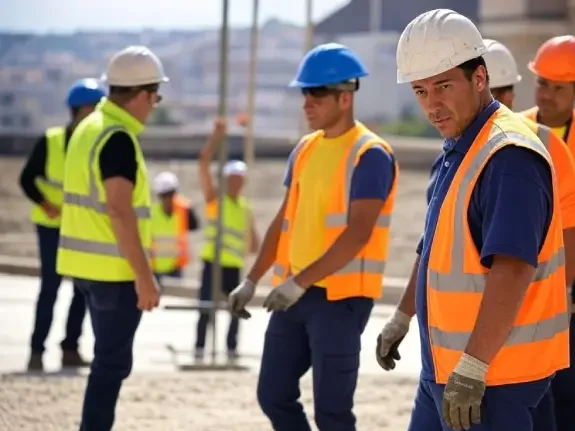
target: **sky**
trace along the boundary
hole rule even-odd
[[[0,0],[2,11],[0,15],[0,32],[72,32],[78,30],[138,30],[143,28],[166,29],[199,29],[220,26],[223,0]],[[261,23],[273,17],[302,25],[305,24],[306,0],[259,0],[259,17]],[[229,14],[230,24],[234,26],[250,26],[252,11],[252,0],[229,0]],[[349,0],[313,0],[313,19],[319,20],[349,2]]]

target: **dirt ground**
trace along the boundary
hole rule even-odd
[[[202,372],[198,374],[138,374],[131,377],[125,383],[117,409],[115,431],[271,431],[271,426],[259,408],[255,395],[256,377],[253,373],[220,373]],[[0,375],[0,429],[7,431],[74,431],[78,429],[79,418],[85,381],[84,377],[60,376],[49,376],[41,377]],[[355,402],[358,430],[401,431],[407,428],[415,391],[415,382],[411,379],[382,376],[365,375],[360,377]],[[303,381],[302,398],[311,421],[313,421],[313,407],[310,378],[306,376]]]
[[[403,170],[400,174],[400,179],[396,201],[396,209],[392,219],[392,240],[386,275],[396,277],[408,277],[415,254],[414,251],[422,228],[425,212],[425,197],[424,193],[428,179],[427,173]],[[0,197],[2,204],[0,208],[0,254],[6,255],[35,257],[37,252],[33,227],[28,220],[29,206],[19,187],[18,178],[23,160],[15,158],[0,158]],[[282,183],[284,164],[279,161],[266,161],[257,162],[251,174],[247,194],[252,203],[259,231],[262,235],[279,207],[284,194]],[[147,165],[152,176],[164,170],[172,170],[179,176],[183,192],[197,205],[199,212],[203,215],[203,206],[197,180],[197,165],[195,161],[172,161],[162,162],[152,161]],[[201,234],[195,234],[193,238],[196,255],[201,245]],[[195,278],[199,265],[192,264],[188,273]]]

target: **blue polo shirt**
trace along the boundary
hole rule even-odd
[[[484,168],[472,193],[468,214],[468,222],[473,240],[480,254],[482,265],[489,269],[494,255],[507,255],[523,260],[536,268],[539,254],[551,221],[553,210],[552,180],[548,164],[542,157],[531,150],[516,146],[508,146],[494,153]],[[422,363],[421,379],[435,381],[435,376],[429,340],[426,285],[430,250],[437,224],[439,212],[453,178],[465,155],[483,126],[500,106],[498,102],[492,102],[464,132],[458,140],[449,139],[445,141],[442,152],[433,165],[427,192],[428,207],[423,235],[417,247],[417,253],[421,256],[416,288],[416,310],[420,332]]]

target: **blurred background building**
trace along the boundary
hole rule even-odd
[[[67,118],[63,98],[69,86],[75,79],[90,76],[99,77],[111,54],[129,44],[146,44],[161,57],[171,81],[165,88],[166,103],[155,113],[154,124],[180,129],[182,132],[208,128],[218,108],[219,29],[208,30],[172,31],[149,30],[138,32],[117,31],[95,32],[78,32],[71,34],[20,34],[0,32],[0,133],[36,132],[48,126],[65,122]],[[575,0],[350,0],[347,4],[314,24],[314,44],[330,41],[341,42],[356,50],[365,61],[371,73],[363,82],[357,101],[357,117],[369,123],[385,126],[393,133],[434,134],[423,125],[416,127],[418,112],[409,88],[395,84],[395,50],[400,32],[413,17],[427,10],[441,7],[456,10],[478,23],[485,37],[497,39],[507,45],[516,56],[524,81],[517,86],[517,108],[528,108],[532,103],[533,78],[525,67],[540,44],[550,37],[573,32],[575,25]],[[276,132],[297,133],[301,116],[299,112],[301,101],[298,93],[286,88],[303,56],[305,31],[303,27],[273,19],[261,26],[259,42],[256,93],[255,128],[257,133]],[[248,85],[250,28],[232,28],[230,40],[228,100],[230,115],[245,110]]]

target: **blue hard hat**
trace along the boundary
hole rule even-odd
[[[368,72],[364,64],[354,52],[346,46],[336,43],[328,43],[317,46],[308,52],[300,64],[298,71],[294,80],[290,83],[290,87],[304,88],[319,87],[341,83],[367,76]]]
[[[90,78],[77,80],[69,91],[67,98],[67,105],[71,108],[76,108],[84,106],[95,106],[106,94],[103,89],[102,89],[98,80]]]

